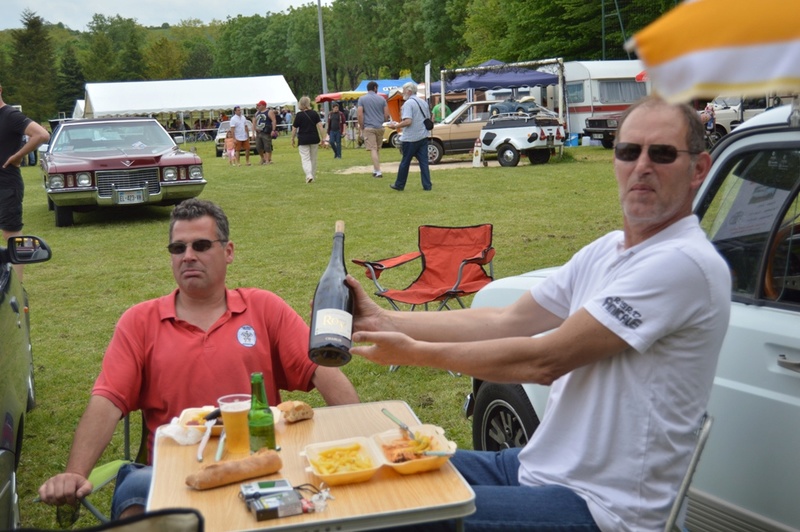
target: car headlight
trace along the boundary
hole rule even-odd
[[[618,120],[614,119],[611,119],[607,121],[608,127],[613,128],[617,128],[618,124]]]
[[[54,189],[59,189],[64,188],[64,176],[60,174],[56,174],[48,176],[48,184],[49,188]]]
[[[190,166],[189,171],[189,178],[194,180],[198,180],[203,179],[203,173],[202,166]]]
[[[178,178],[178,171],[176,167],[168,167],[163,169],[163,177],[164,181],[176,181]]]
[[[78,173],[77,176],[77,186],[84,187],[91,186],[92,181],[90,173]]]

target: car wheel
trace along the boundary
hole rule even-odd
[[[609,139],[603,139],[601,142],[602,146],[606,149],[613,149],[614,145],[614,144],[613,140]]]
[[[551,150],[548,148],[544,149],[540,149],[528,150],[527,154],[532,164],[544,164],[548,163],[551,157]]]
[[[395,148],[400,149],[402,148],[401,144],[400,135],[399,135],[395,132],[390,135],[389,140],[389,144]]]
[[[443,146],[440,141],[436,140],[430,140],[428,147],[428,156],[429,164],[438,164],[441,160],[444,154]]]
[[[67,227],[73,225],[73,211],[71,207],[60,207],[56,204],[54,204],[55,219],[55,223],[56,227]]]
[[[216,150],[216,157],[222,157],[222,153],[224,153],[220,150]]]
[[[473,446],[475,450],[497,451],[509,448],[524,446],[528,441],[539,424],[539,420],[521,384],[510,385],[506,384],[483,383],[478,391],[475,405],[473,425]]]
[[[515,147],[507,143],[499,145],[497,152],[497,159],[501,166],[508,167],[514,167],[518,165],[520,158],[520,153]]]

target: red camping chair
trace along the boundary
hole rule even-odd
[[[366,276],[373,280],[378,290],[376,295],[386,298],[395,310],[400,310],[396,302],[411,304],[411,310],[422,304],[427,311],[429,302],[441,301],[437,310],[450,309],[449,302],[454,299],[465,309],[461,297],[476,292],[493,280],[493,268],[492,261],[496,251],[492,246],[492,224],[483,224],[469,227],[443,227],[427,225],[420,226],[418,240],[419,251],[407,253],[399,256],[375,261],[351,260],[356,264],[364,267]],[[418,277],[406,289],[398,290],[384,288],[378,280],[383,271],[405,264],[422,257],[422,269]],[[489,275],[483,268],[489,264]]]

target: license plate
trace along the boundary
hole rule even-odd
[[[601,141],[604,137],[605,136],[601,133],[593,133],[591,136],[591,138],[596,139],[600,139]]]
[[[547,139],[547,146],[552,148],[553,146],[554,148],[554,137],[552,136],[548,136]]]
[[[142,189],[134,190],[118,191],[118,204],[131,204],[144,203],[144,193]]]

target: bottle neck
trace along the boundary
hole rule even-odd
[[[338,232],[334,234],[332,251],[330,259],[329,265],[340,265],[344,266],[344,233]]]
[[[263,380],[251,382],[251,409],[265,409],[269,407],[269,405]]]

